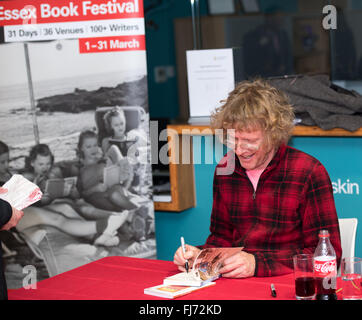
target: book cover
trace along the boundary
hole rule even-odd
[[[121,170],[119,166],[120,165],[115,164],[115,165],[106,166],[104,169],[103,174],[103,182],[107,187],[108,188],[120,183],[121,177],[120,178]]]
[[[75,177],[60,178],[54,179],[48,179],[46,183],[45,190],[45,191],[50,197],[55,198],[60,198],[69,196],[72,188],[76,185],[77,181],[77,177],[73,176]]]
[[[172,299],[182,296],[201,289],[215,285],[215,282],[209,282],[200,287],[190,286],[186,286],[166,285],[162,284],[144,289],[144,294],[155,296]]]

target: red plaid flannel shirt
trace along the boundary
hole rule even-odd
[[[235,171],[230,175],[217,175],[215,170],[213,189],[213,205],[211,217],[210,234],[206,242],[202,247],[244,247],[244,251],[254,255],[256,263],[255,276],[274,276],[293,272],[292,256],[298,253],[314,253],[319,240],[318,235],[320,229],[328,229],[332,244],[336,252],[338,265],[341,257],[341,246],[338,219],[335,207],[331,182],[328,173],[318,160],[307,154],[288,146],[282,145],[261,176],[255,193],[251,182],[235,155]],[[221,161],[217,167],[223,166]]]

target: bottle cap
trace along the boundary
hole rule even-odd
[[[319,235],[320,239],[321,238],[329,237],[329,233],[328,230],[320,230]]]

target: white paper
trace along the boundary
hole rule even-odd
[[[193,50],[187,51],[187,69],[188,85],[190,112],[190,117],[209,117],[212,111],[217,107],[222,106],[220,100],[226,99],[228,95],[235,87],[234,70],[233,53],[233,49],[213,49],[209,50]]]
[[[42,196],[42,192],[38,186],[25,178],[21,175],[15,173],[2,187],[8,190],[7,193],[0,194],[0,198],[8,202],[14,207],[19,210],[23,210],[23,209],[40,200]]]

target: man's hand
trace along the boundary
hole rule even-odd
[[[189,262],[189,266],[191,269],[194,260],[195,260],[197,256],[200,251],[201,250],[193,246],[185,244],[185,254],[183,254],[183,251],[181,246],[179,247],[175,253],[173,262],[177,265],[179,270],[184,272],[185,271],[185,261],[188,260]]]
[[[242,278],[254,276],[255,270],[255,259],[254,255],[248,253],[243,251],[237,253],[224,260],[224,266],[220,269],[220,273],[221,273],[223,277],[232,278]]]
[[[17,210],[16,208],[12,207],[12,215],[10,219],[0,230],[8,230],[16,226],[20,220],[23,216],[24,215],[23,211]]]

